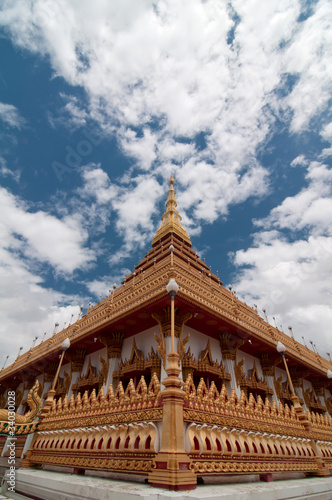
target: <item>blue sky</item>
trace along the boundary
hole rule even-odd
[[[332,9],[330,1],[242,0],[223,2],[212,0],[119,1],[5,0],[0,15],[0,235],[0,369],[8,353],[12,362],[21,346],[28,350],[35,336],[49,338],[57,321],[61,327],[77,318],[79,305],[103,299],[114,282],[118,284],[148,250],[164,209],[170,173],[174,173],[179,211],[196,250],[227,285],[231,283],[239,299],[266,309],[270,321],[289,334],[288,328],[291,324],[296,339],[309,345],[311,339],[322,356],[331,350],[332,296],[332,244],[331,155]]]

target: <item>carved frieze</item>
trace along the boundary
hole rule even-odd
[[[57,384],[55,388],[56,394],[56,396],[61,396],[61,397],[65,396],[68,392],[70,387],[71,380],[71,376],[68,372],[64,371],[64,377],[59,377],[58,380]]]
[[[57,370],[58,364],[57,362],[50,362],[52,363],[48,363],[47,367],[45,370],[44,375],[44,379],[45,383],[52,383],[53,381]]]
[[[72,389],[73,391],[77,391],[89,389],[96,388],[100,389],[106,379],[107,375],[107,371],[104,366],[105,361],[101,358],[100,358],[102,366],[101,372],[97,373],[97,368],[91,365],[91,359],[90,357],[87,369],[86,374],[81,376],[78,380],[76,384],[73,384]]]
[[[71,364],[71,370],[73,373],[76,372],[81,372],[81,371],[83,367],[86,354],[86,350],[84,349],[76,349],[67,354],[70,358]]]
[[[156,313],[152,313],[152,317],[156,320],[159,325],[161,333],[162,331],[165,338],[171,335],[171,308],[166,306],[163,310],[163,315],[161,316]],[[192,317],[192,313],[187,313],[181,316],[178,312],[178,308],[175,308],[174,332],[175,338],[180,338],[182,334],[185,323]]]
[[[200,376],[215,377],[216,375],[219,379],[226,380],[231,380],[231,375],[225,371],[221,360],[220,363],[213,361],[212,357],[211,352],[210,340],[209,339],[206,348],[199,355],[197,361],[191,352],[190,347],[188,349],[182,360],[182,365],[183,379],[186,380],[189,374],[194,375],[196,374]]]
[[[302,388],[303,383],[303,379],[307,377],[310,373],[308,371],[304,371],[302,367],[296,366],[290,366],[289,369],[290,374],[292,382],[294,387],[300,387]]]
[[[243,357],[242,360],[238,362],[235,366],[235,373],[237,385],[246,393],[248,392],[248,389],[255,392],[259,391],[266,394],[273,394],[273,389],[269,388],[265,380],[259,377],[257,372],[256,361],[254,361],[254,365],[252,369],[248,371],[247,375],[244,374],[243,367],[245,360]]]
[[[324,397],[326,408],[328,412],[330,415],[331,417],[332,415],[332,396],[328,397],[327,398],[324,392]]]
[[[156,373],[158,378],[160,378],[161,364],[161,360],[158,355],[151,346],[151,351],[145,359],[144,353],[138,349],[134,338],[133,342],[131,354],[129,360],[125,359],[124,362],[121,358],[118,370],[113,372],[113,379],[129,378],[133,376],[151,373],[151,374]]]
[[[230,334],[226,333],[223,333],[219,335],[220,345],[223,359],[229,359],[235,361],[236,357],[237,350],[244,342],[244,340],[238,338]]]
[[[260,355],[260,361],[262,370],[264,377],[269,376],[273,376],[274,372],[273,371],[273,363],[272,363],[270,358],[269,353],[263,353],[261,354]]]
[[[124,334],[123,332],[113,332],[111,333],[100,337],[100,341],[106,346],[107,353],[107,357],[108,359],[115,358],[120,358],[122,349]]]
[[[322,412],[326,412],[327,408],[321,403],[319,399],[316,395],[314,390],[309,387],[307,389],[303,391],[303,395],[305,403],[307,407],[310,411]]]

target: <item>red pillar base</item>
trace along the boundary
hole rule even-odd
[[[73,474],[78,475],[84,475],[85,473],[85,469],[75,468],[73,470]]]
[[[260,477],[260,481],[268,482],[272,482],[273,481],[273,477],[272,473],[263,473],[265,474],[260,474],[259,479]]]
[[[191,462],[186,453],[170,453],[160,452],[155,459],[155,467],[149,475],[148,480],[152,486],[166,489],[176,491],[191,490],[196,488],[197,482],[196,476],[192,469],[190,469]]]

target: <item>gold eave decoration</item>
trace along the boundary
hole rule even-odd
[[[175,198],[174,185],[175,182],[172,173],[169,182],[170,187],[166,204],[166,210],[161,218],[162,223],[155,236],[152,242],[152,247],[155,245],[167,235],[172,233],[178,236],[182,240],[187,243],[190,247],[192,246],[191,241],[186,231],[183,227],[181,223],[182,218],[176,208],[177,207],[177,203]]]

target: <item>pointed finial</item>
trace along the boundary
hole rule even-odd
[[[191,242],[189,237],[186,231],[183,227],[181,223],[182,218],[179,213],[177,209],[177,203],[175,197],[174,186],[175,182],[172,173],[169,180],[169,186],[170,186],[166,203],[166,209],[162,217],[161,216],[162,223],[155,236],[152,242],[152,246],[154,246],[168,234],[175,234],[180,237],[180,239],[187,243],[191,248]]]

